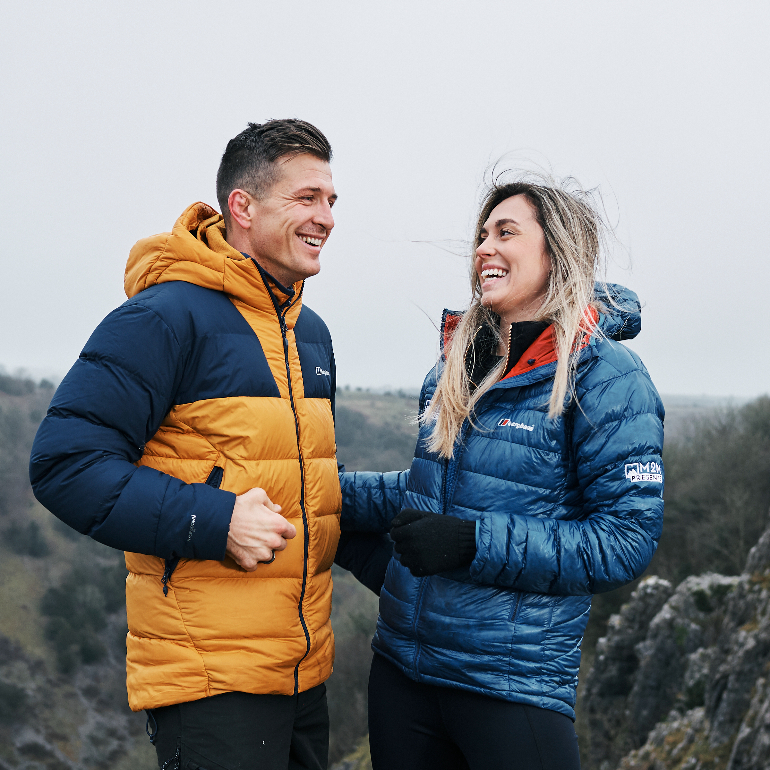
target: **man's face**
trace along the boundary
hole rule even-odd
[[[260,201],[251,198],[250,205],[253,209],[252,225],[247,234],[251,256],[280,283],[287,286],[318,273],[320,269],[320,253],[334,225],[331,209],[337,199],[332,182],[331,170],[328,163],[309,154],[302,154],[286,159],[278,158],[279,176],[266,198]]]

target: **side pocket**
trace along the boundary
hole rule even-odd
[[[166,559],[166,568],[163,572],[163,576],[160,580],[163,587],[163,595],[168,597],[168,583],[179,563],[179,557],[175,553],[170,559]],[[211,470],[205,483],[217,490],[222,486],[222,480],[225,476],[225,469],[215,465]]]
[[[178,565],[180,557],[173,554],[172,558],[165,560],[165,569],[161,580],[164,596],[168,596],[168,584],[174,571]],[[206,480],[205,484],[215,488],[220,488],[223,480],[224,472],[223,468],[215,465]]]
[[[222,467],[215,465],[207,478],[205,483],[210,486],[216,488],[220,488],[223,480],[224,470]]]

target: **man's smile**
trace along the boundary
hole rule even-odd
[[[297,237],[304,242],[312,246],[318,247],[322,246],[324,242],[324,238],[319,236],[309,236],[298,234],[297,233]]]

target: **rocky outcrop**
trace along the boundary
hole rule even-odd
[[[585,754],[587,770],[770,770],[770,527],[749,554],[745,571],[739,578],[709,574],[688,578],[673,591],[668,583],[652,577],[643,582],[621,612],[610,620],[607,636],[599,641],[594,665],[586,681],[581,705],[588,712],[589,746]]]
[[[646,636],[649,625],[672,594],[673,588],[669,582],[656,577],[651,577],[642,582],[620,613],[611,617],[608,626],[608,634],[598,642],[593,666],[581,691],[581,707],[586,712],[590,735],[588,756],[591,766],[599,767],[610,758],[619,758],[636,746],[630,740],[627,701],[637,679],[640,661],[635,648]]]

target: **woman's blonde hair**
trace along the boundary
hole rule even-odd
[[[503,201],[515,195],[523,195],[536,211],[536,219],[544,233],[547,251],[551,264],[546,295],[534,319],[546,321],[553,325],[558,360],[548,407],[549,417],[556,418],[563,412],[568,394],[572,395],[581,337],[598,331],[591,308],[597,308],[594,291],[605,234],[605,226],[588,192],[581,190],[571,178],[560,184],[549,177],[539,177],[533,182],[529,177],[504,184],[493,183],[483,199],[474,234],[473,250],[481,244],[481,232],[493,209]],[[427,444],[428,449],[448,458],[453,457],[454,447],[464,421],[472,418],[474,407],[482,395],[503,376],[506,360],[501,360],[473,391],[469,373],[474,364],[469,358],[477,355],[473,340],[485,325],[493,330],[499,342],[500,318],[481,303],[481,284],[472,258],[470,263],[471,305],[458,323],[445,354],[445,363],[434,396],[422,419],[434,422]]]

